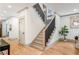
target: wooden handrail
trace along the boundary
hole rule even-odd
[[[46,43],[47,43],[49,38],[50,38],[52,32],[54,31],[55,27],[55,16],[53,20],[51,20],[51,21],[48,25],[45,30],[45,45],[46,47]]]
[[[54,15],[51,20],[46,26],[44,30],[45,31],[49,26],[55,17]]]
[[[43,28],[38,34],[35,38],[36,39],[41,32],[44,31],[45,33],[46,30],[52,22],[54,20],[51,20],[48,25]],[[52,19],[54,19],[56,17],[54,16]],[[34,39],[33,42],[35,41]],[[45,44],[46,44],[46,43],[45,42]]]
[[[49,39],[51,34],[55,28],[55,14],[50,21],[38,34],[35,38],[36,39],[41,32],[44,31],[45,41],[45,45],[46,47],[46,42],[48,42],[48,38]],[[42,12],[41,8],[38,3],[36,4],[32,7],[36,8],[36,9],[42,18],[44,23],[45,21],[45,19],[43,11]],[[35,41],[35,40],[34,39],[34,41]]]

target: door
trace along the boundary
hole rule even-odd
[[[25,44],[25,23],[24,18],[20,18],[19,23],[19,43],[24,44]]]

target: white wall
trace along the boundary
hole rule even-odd
[[[11,17],[13,18],[9,19],[9,24],[13,25],[12,26],[12,31],[10,31],[10,36],[8,37],[15,38],[13,39],[18,38],[19,38],[19,34],[18,36],[19,30],[19,22],[17,18],[15,17]]]
[[[26,38],[26,44],[28,44],[32,43],[32,42],[43,28],[44,28],[45,24],[43,22],[41,18],[36,11],[36,10],[31,7],[27,10],[27,14],[26,25],[26,30],[25,28],[26,32],[25,30],[26,35],[25,40]]]
[[[41,19],[41,18],[38,14],[36,10],[31,7],[29,7],[29,8],[24,10],[19,13],[18,12],[18,17],[20,17],[24,16],[25,20],[25,44],[29,44],[32,43],[32,42],[43,28],[44,28],[45,25]]]
[[[8,31],[9,33],[9,38],[10,38],[14,39],[19,38],[19,23],[18,18],[14,17],[12,17],[3,22],[3,27],[2,25],[3,30],[2,28],[3,34],[3,36],[6,36]],[[9,29],[11,24],[12,26],[12,30],[10,31]],[[7,28],[6,26],[7,23]],[[6,30],[7,30],[7,31],[6,32]]]
[[[7,35],[6,30],[6,21],[3,21],[2,24],[2,36],[6,36]]]
[[[42,10],[44,11],[43,4],[41,4],[43,3],[39,4]]]
[[[70,28],[70,17],[71,15],[67,16],[65,16],[61,17],[60,23],[61,21],[60,26],[61,27],[65,26],[64,25],[68,26],[69,32],[67,38],[70,39],[74,39],[74,36],[79,35],[79,28]]]
[[[55,19],[55,24],[56,28],[54,33],[51,38],[49,43],[48,46],[50,46],[56,42],[58,39],[59,41],[59,36],[60,24],[60,16],[56,14],[55,13],[56,18]]]

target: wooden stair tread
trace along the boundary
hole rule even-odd
[[[38,35],[41,35],[45,33],[42,32]]]
[[[38,39],[34,41],[36,41],[39,42],[37,41],[44,43],[44,40],[40,39]]]
[[[44,40],[43,37],[37,37],[39,38],[35,38],[38,40]]]
[[[44,49],[44,47],[37,45],[33,44],[31,47],[33,47],[37,49],[42,50]]]
[[[38,37],[43,37],[43,35],[39,35]]]
[[[36,42],[33,42],[32,45],[36,45],[42,47],[43,47],[43,44],[40,44]]]
[[[43,50],[45,46],[43,45],[45,45],[44,38],[44,30],[39,33],[39,34],[32,43],[31,46],[40,50]]]
[[[43,45],[44,43],[40,41],[34,41],[34,43],[35,43]]]

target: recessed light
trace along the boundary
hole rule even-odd
[[[78,9],[73,9],[74,12],[78,11]]]
[[[2,12],[7,13],[7,11],[5,10]]]
[[[12,8],[12,5],[8,5],[8,8]]]

